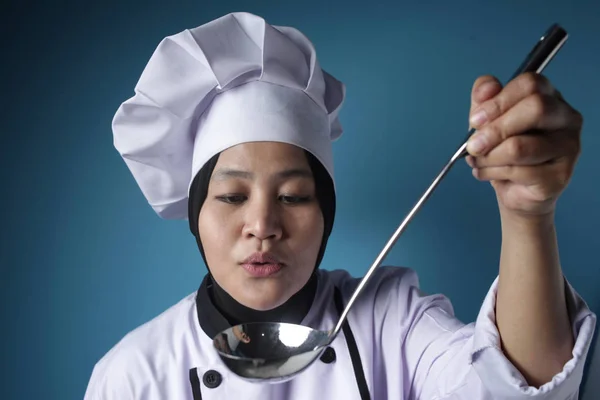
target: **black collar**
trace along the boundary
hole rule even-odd
[[[206,274],[196,294],[196,311],[200,326],[207,336],[211,339],[224,330],[229,328],[234,324],[264,320],[300,324],[310,310],[316,296],[319,278],[317,269],[304,287],[284,304],[276,309],[265,313],[253,311],[246,311],[245,317],[240,317],[243,313],[239,311],[245,307],[238,303],[214,283],[210,274]],[[232,310],[231,314],[238,316],[237,320],[233,320],[231,316],[227,319],[228,313],[221,312],[215,304],[215,290],[220,290],[221,301],[223,304],[223,296],[227,297],[227,304]],[[241,320],[242,318],[251,319],[251,321]],[[222,310],[224,305],[220,304]]]
[[[209,273],[204,278],[196,294],[196,311],[200,326],[209,338],[214,338],[217,334],[230,327],[229,323],[215,307],[209,295],[209,286],[212,282]]]

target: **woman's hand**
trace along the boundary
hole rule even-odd
[[[479,180],[490,181],[497,195],[502,216],[523,218],[552,216],[558,198],[570,180],[580,152],[580,136],[583,120],[581,114],[569,105],[546,78],[538,74],[526,73],[515,78],[503,88],[499,81],[491,76],[482,76],[475,81],[472,91],[470,118],[471,126],[478,130],[469,140],[467,162],[473,169],[473,175]]]

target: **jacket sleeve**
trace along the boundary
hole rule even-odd
[[[595,328],[596,318],[581,298],[565,279],[569,311],[575,341],[571,359],[564,365],[563,369],[548,382],[538,388],[529,386],[521,374],[505,356],[501,349],[500,338],[495,321],[495,303],[498,281],[497,277],[486,295],[475,323],[466,325],[455,319],[450,302],[443,296],[422,296],[417,284],[404,288],[404,295],[414,305],[410,307],[409,327],[404,339],[402,352],[406,358],[408,378],[411,383],[410,398],[416,400],[477,400],[481,399],[514,400],[536,399],[541,400],[577,400],[584,366]]]

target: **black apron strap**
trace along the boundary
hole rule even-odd
[[[347,342],[356,380],[361,398],[363,400],[370,400],[370,396],[368,387],[364,373],[360,356],[356,342],[347,319],[346,320],[342,327],[343,332]],[[334,299],[336,308],[340,316],[344,309],[342,297],[340,290],[336,287],[335,288]]]
[[[189,370],[189,378],[192,390],[193,396],[193,400],[202,400],[201,388],[200,383],[197,372],[197,368],[193,368]]]

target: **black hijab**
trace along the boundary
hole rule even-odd
[[[333,227],[335,214],[336,200],[333,181],[325,168],[310,152],[304,151],[315,181],[316,196],[322,212],[324,221],[324,232],[313,273],[305,286],[294,295],[285,303],[272,310],[264,311],[258,311],[247,307],[239,303],[217,284],[216,280],[212,279],[198,231],[198,220],[201,207],[206,199],[211,176],[219,157],[219,153],[212,157],[201,169],[195,177],[190,188],[190,196],[188,206],[188,218],[191,232],[195,236],[197,244],[203,259],[209,270],[205,279],[206,285],[201,286],[206,288],[208,296],[213,304],[227,321],[232,325],[248,322],[275,321],[281,322],[300,323],[310,308],[317,289],[317,270],[323,258],[327,243]]]

